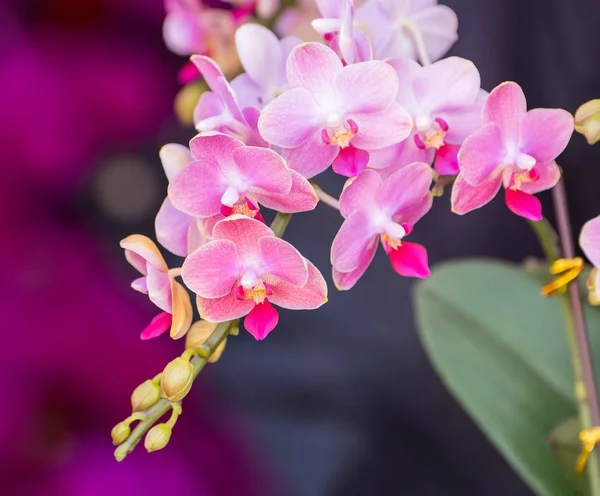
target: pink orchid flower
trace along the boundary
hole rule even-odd
[[[590,290],[590,301],[594,304],[600,303],[600,220],[600,216],[585,222],[580,235],[579,242],[582,249],[589,261],[594,265],[594,269],[590,274],[588,281],[588,285]]]
[[[322,35],[329,44],[340,56],[345,63],[350,64],[361,61],[368,61],[373,59],[373,50],[367,32],[355,25],[355,9],[353,0],[316,0],[317,6],[323,17],[312,21],[313,28]]]
[[[410,59],[392,59],[387,62],[394,67],[401,83],[396,101],[411,114],[414,125],[413,130],[408,139],[387,149],[373,152],[368,167],[379,169],[393,168],[386,173],[393,173],[397,168],[416,161],[431,163],[435,159],[435,169],[442,174],[454,175],[458,173],[457,153],[464,139],[481,126],[481,111],[488,94],[480,88],[481,81],[479,71],[471,61],[457,57],[450,57],[424,67]]]
[[[240,141],[222,134],[196,136],[190,143],[193,162],[182,170],[169,184],[169,196],[176,208],[194,217],[209,218],[220,214],[225,217],[234,214],[242,214],[262,220],[259,210],[259,204],[278,211],[289,213],[311,210],[315,208],[318,200],[314,189],[306,179],[296,172],[289,169],[282,157],[272,150],[265,148],[246,146]]]
[[[381,59],[399,57],[417,59],[418,53],[414,32],[418,30],[423,40],[429,58],[433,61],[440,59],[458,39],[457,31],[458,21],[456,14],[449,7],[442,5],[437,5],[437,0],[370,0],[357,11],[357,20],[369,27],[376,58]]]
[[[175,208],[167,195],[155,219],[155,229],[158,242],[173,254],[184,257],[203,243],[204,239],[202,226],[197,219]],[[171,181],[189,164],[194,161],[189,149],[183,145],[173,144],[167,144],[160,151],[160,157],[167,179]]]
[[[141,333],[141,339],[145,340],[159,336],[170,329],[170,336],[175,339],[181,338],[188,330],[192,322],[193,312],[189,295],[184,287],[175,280],[175,275],[169,272],[168,266],[156,245],[148,238],[137,233],[122,240],[119,245],[125,250],[125,256],[129,263],[143,275],[132,282],[132,288],[148,296],[151,301],[162,310]]]
[[[377,171],[366,170],[345,188],[340,198],[340,211],[346,220],[341,227],[332,244],[331,255],[334,282],[339,290],[347,290],[353,287],[367,269],[375,255],[379,240],[388,255],[395,271],[402,276],[424,278],[429,275],[429,270],[426,250],[422,245],[403,241],[405,237],[412,232],[414,224],[429,211],[433,202],[429,190],[433,177],[432,168],[427,163],[413,163],[392,174],[384,180]]]
[[[248,107],[242,110],[237,100],[235,93],[216,62],[209,57],[194,55],[191,60],[200,72],[211,90],[203,93],[194,111],[194,122],[198,132],[203,133],[215,131],[234,137],[250,145],[267,147],[268,145],[258,132],[257,125],[260,110]]]
[[[231,81],[231,86],[235,92],[240,107],[254,107],[260,110],[271,101],[289,88],[286,75],[285,68],[287,58],[292,49],[302,42],[296,37],[289,37],[279,40],[272,31],[263,26],[250,23],[242,26],[236,31],[235,40],[239,58],[246,72],[238,76]]]
[[[279,316],[272,304],[289,309],[316,309],[327,301],[327,289],[325,281],[316,267],[302,256],[292,245],[274,236],[270,228],[254,219],[235,215],[216,224],[213,233],[213,240],[198,249],[187,258],[182,269],[182,276],[187,286],[197,294],[197,306],[202,318],[212,322],[222,322],[246,316],[243,326],[258,340],[264,339],[277,325]]]
[[[165,8],[167,13],[163,25],[163,35],[165,43],[170,50],[180,56],[187,56],[196,53],[205,53],[207,49],[206,42],[206,29],[203,21],[204,9],[201,0],[165,0]]]
[[[458,155],[460,172],[452,190],[452,208],[455,213],[464,214],[489,203],[503,184],[506,189],[505,199],[508,208],[516,214],[531,220],[542,220],[541,203],[533,194],[553,187],[560,178],[560,171],[554,159],[566,148],[574,129],[574,120],[572,115],[561,109],[536,109],[528,111],[525,96],[520,86],[513,82],[504,82],[491,92],[484,106],[482,116],[483,126],[466,139]]]
[[[344,67],[335,52],[322,44],[306,43],[295,48],[290,54],[287,64],[287,77],[292,88],[265,107],[258,122],[260,132],[267,142],[282,148],[282,154],[292,169],[309,178],[321,173],[331,164],[337,173],[347,176],[355,176],[365,168],[369,159],[368,150],[383,148],[403,140],[409,135],[412,125],[411,117],[395,100],[399,84],[398,78],[392,67],[381,61],[362,62]]]

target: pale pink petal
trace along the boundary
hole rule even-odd
[[[184,336],[190,328],[193,318],[193,311],[189,294],[185,288],[181,284],[174,280],[172,280],[172,285],[171,289],[173,302],[172,307],[172,322],[170,332],[170,337],[174,339],[178,339]]]
[[[429,276],[430,272],[428,264],[428,258],[426,249],[422,245],[415,243],[403,242],[398,248],[391,251],[389,255],[390,261],[393,268],[398,274],[406,277],[425,278]]]
[[[167,273],[148,265],[148,274],[146,278],[146,282],[147,286],[149,299],[158,307],[164,311],[172,313],[172,303],[171,280]]]
[[[321,111],[308,91],[302,88],[295,88],[286,92],[267,105],[262,112],[258,122],[258,129],[265,140],[274,145],[288,148],[300,146],[308,141],[319,129],[324,118]]]
[[[433,172],[430,166],[425,163],[413,163],[401,169],[386,179],[383,183],[379,193],[379,203],[389,215],[394,215],[410,208],[416,204],[420,204],[425,196],[427,196],[433,179]]]
[[[533,194],[550,189],[557,184],[561,176],[561,172],[556,162],[551,162],[551,163],[534,167],[534,169],[538,172],[539,176],[535,181],[522,183],[520,189],[526,193]]]
[[[245,147],[243,142],[230,136],[219,133],[207,133],[195,136],[190,142],[190,151],[195,162],[205,162],[218,163],[223,169],[229,164],[233,164],[231,157],[235,149]]]
[[[195,217],[210,217],[219,213],[223,194],[227,188],[227,182],[220,169],[220,164],[210,161],[194,162],[184,169],[170,184],[168,190],[168,195],[174,206],[179,210]]]
[[[120,245],[125,251],[125,256],[128,262],[140,272],[145,275],[147,274],[146,267],[147,263],[156,268],[165,272],[168,270],[167,266],[158,248],[152,240],[143,235],[135,234],[129,236],[121,241]]]
[[[196,249],[205,244],[209,239],[209,234],[211,234],[215,223],[223,218],[221,215],[205,219],[193,219],[189,226],[187,240],[187,254],[191,253]]]
[[[369,153],[363,150],[351,146],[341,149],[338,155],[332,163],[332,168],[336,173],[346,177],[354,177],[364,171],[369,161]]]
[[[598,216],[585,223],[582,229],[579,239],[579,243],[585,255],[592,263],[596,267],[600,266],[600,216]]]
[[[428,192],[421,200],[414,203],[406,209],[399,212],[391,218],[393,221],[399,224],[407,223],[411,225],[416,224],[422,217],[428,213],[432,206],[433,202],[433,196]]]
[[[411,9],[412,0],[376,0],[374,3],[382,10],[385,15],[391,18],[399,18],[408,16]]]
[[[246,260],[255,261],[260,259],[260,255],[258,247],[258,240],[264,236],[275,236],[270,228],[260,221],[241,215],[233,215],[219,222],[214,226],[212,234],[214,239],[223,239],[232,241],[236,244],[239,257],[244,261]]]
[[[420,109],[420,105],[414,94],[413,87],[413,82],[422,69],[419,63],[409,58],[399,58],[397,57],[387,60],[387,63],[393,67],[397,74],[399,79],[399,88],[396,100],[399,103],[411,113],[415,113]]]
[[[379,195],[382,182],[381,176],[377,172],[370,170],[366,170],[361,174],[348,182],[340,196],[340,211],[343,217],[347,218],[350,214],[356,210],[367,210],[370,206],[378,204]]]
[[[175,208],[169,198],[166,197],[155,219],[155,229],[157,241],[173,254],[184,257],[188,254],[188,234],[191,223],[195,220],[190,216],[182,212]]]
[[[348,116],[358,125],[358,134],[353,138],[352,143],[356,147],[368,150],[375,149],[380,149],[394,144],[400,142],[408,137],[411,132],[413,123],[410,114],[401,106],[397,102],[394,102],[384,111],[380,113],[369,113],[353,114]]]
[[[147,294],[148,292],[146,276],[142,276],[132,281],[131,286],[134,290],[139,292],[143,294]]]
[[[263,340],[276,326],[279,320],[279,315],[276,309],[271,304],[267,298],[263,303],[257,304],[244,319],[244,328],[257,340]]]
[[[260,134],[258,130],[258,121],[262,112],[259,109],[251,107],[247,107],[242,111],[248,125],[249,132],[244,144],[251,146],[256,146],[260,147],[269,148],[269,145]]]
[[[275,14],[280,6],[281,0],[257,0],[256,5],[256,11],[258,16],[262,19],[270,20]]]
[[[494,122],[498,124],[502,132],[503,140],[516,145],[518,143],[521,123],[527,112],[527,105],[524,93],[519,85],[514,82],[504,82],[492,90],[483,108],[483,123]]]
[[[377,230],[367,213],[361,210],[356,210],[344,221],[332,244],[331,251],[331,263],[336,270],[344,272],[349,272],[355,270],[361,263],[364,258],[368,247],[377,234]]]
[[[437,113],[437,117],[441,118],[449,124],[449,128],[447,133],[444,138],[445,143],[458,145],[463,143],[465,138],[482,126],[482,110],[488,96],[486,91],[480,90],[474,102],[466,107],[454,109],[446,109]]]
[[[348,64],[353,64],[356,60],[356,48],[354,18],[354,11],[353,0],[346,0],[343,9],[343,13],[341,16],[341,24],[338,35],[336,39],[339,46],[339,52],[342,56],[343,60]]]
[[[481,207],[488,203],[493,199],[500,189],[502,185],[502,176],[498,174],[490,176],[487,180],[477,186],[473,186],[464,180],[462,173],[458,176],[453,186],[451,198],[452,211],[457,214],[462,215]]]
[[[342,69],[343,65],[336,53],[325,45],[318,43],[305,43],[295,48],[290,54],[287,61],[287,76],[289,83],[292,87],[305,88],[319,105],[328,106],[337,98],[334,82],[335,75]]]
[[[413,86],[416,98],[432,112],[438,110],[461,109],[472,104],[479,94],[481,81],[479,72],[474,63],[469,60],[458,57],[449,57],[428,66],[423,67],[414,79]]]
[[[520,151],[529,155],[535,158],[539,164],[543,164],[554,161],[564,150],[568,144],[574,129],[574,118],[570,113],[562,109],[535,109],[528,112],[522,121],[521,128]]]
[[[382,61],[372,61],[345,66],[335,77],[335,85],[339,99],[341,111],[345,114],[379,113],[384,111],[395,100],[399,86],[399,80],[395,70],[388,64]]]
[[[210,322],[223,322],[240,318],[248,314],[254,308],[255,304],[252,299],[237,299],[233,291],[223,297],[214,299],[203,298],[199,296],[196,299],[197,307],[201,318]]]
[[[542,220],[542,205],[538,198],[521,190],[517,190],[507,189],[505,193],[505,198],[506,204],[511,211],[516,214],[529,220],[536,221]]]
[[[435,156],[434,168],[436,172],[442,175],[457,175],[459,171],[458,153],[460,149],[460,145],[453,145],[447,144],[438,149]]]
[[[165,312],[161,312],[153,318],[148,326],[141,332],[140,337],[141,340],[148,340],[160,336],[171,328],[172,318],[172,314]]]
[[[169,181],[173,179],[184,167],[193,161],[190,151],[187,147],[177,144],[167,144],[161,148],[159,153],[162,165],[164,169],[166,176]]]
[[[470,136],[466,138],[458,154],[458,158],[461,174],[464,180],[473,185],[478,185],[482,183],[494,173],[503,162],[505,154],[503,145],[501,129],[496,123],[488,123]]]
[[[378,242],[377,238],[373,238],[367,248],[358,267],[352,271],[348,272],[340,272],[334,267],[332,271],[334,284],[338,290],[347,290],[351,289],[367,270],[375,255],[378,246]]]
[[[284,148],[281,152],[289,167],[308,179],[314,177],[327,169],[339,153],[340,147],[326,144],[323,141],[319,132],[314,132],[303,145],[293,148]]]
[[[422,34],[426,48],[431,60],[435,61],[443,57],[457,40],[458,19],[456,13],[451,9],[444,5],[436,5],[411,15],[412,19],[419,28]]]
[[[196,52],[203,52],[206,50],[205,41],[206,33],[199,16],[190,13],[180,12],[172,12],[167,15],[163,24],[163,36],[166,46],[173,52],[181,56],[186,56]]]
[[[292,185],[292,179],[288,168],[282,157],[274,151],[266,148],[252,147],[242,147],[234,150],[232,156],[239,169],[242,174],[253,188],[257,188],[265,192],[276,194],[285,194],[289,193]]]
[[[258,241],[259,250],[263,267],[266,273],[276,276],[294,285],[299,286],[305,285],[308,279],[308,275],[307,266],[305,260],[298,251],[292,245],[285,241],[271,235],[260,238]]]
[[[293,213],[309,211],[314,209],[318,202],[318,198],[314,189],[310,182],[297,172],[290,169],[289,172],[292,178],[292,186],[289,193],[281,195],[267,194],[263,192],[259,194],[255,192],[254,195],[256,199],[261,205],[274,210],[285,213]]]
[[[267,89],[271,86],[276,86],[279,82],[279,69],[284,63],[283,56],[279,40],[272,31],[261,25],[252,23],[248,23],[239,27],[235,34],[235,42],[238,56],[243,67],[246,72],[251,78],[255,82],[262,88]]]
[[[395,145],[378,150],[369,150],[370,159],[368,167],[377,170],[385,178],[400,169],[414,162],[425,162],[431,164],[435,156],[436,151],[434,148],[420,149],[414,144],[414,134],[411,133],[407,139]]]
[[[325,18],[340,18],[344,12],[347,0],[315,0],[316,7],[321,15]]]
[[[272,286],[273,294],[268,298],[271,302],[283,308],[294,310],[312,310],[318,308],[327,302],[327,286],[323,277],[320,272],[310,261],[306,260],[308,271],[308,279],[305,285],[301,287],[296,286],[280,279]]]
[[[224,121],[229,115],[224,103],[218,95],[211,91],[206,91],[202,93],[193,113],[193,120],[196,128],[202,128],[203,131],[212,130],[218,130],[225,129]]]
[[[234,283],[241,277],[242,265],[235,243],[230,240],[218,239],[210,242],[200,247],[187,257],[182,268],[182,277],[187,287],[200,296],[206,298],[221,298],[231,291]]]
[[[242,73],[233,79],[230,84],[236,95],[237,101],[242,108],[249,107],[254,107],[261,110],[267,102],[268,98],[264,88],[255,83],[253,79],[246,73]]]

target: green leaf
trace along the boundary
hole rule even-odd
[[[542,298],[539,287],[549,279],[545,274],[503,262],[478,260],[448,263],[435,269],[430,277],[417,286],[415,299],[417,324],[425,347],[434,366],[449,389],[490,440],[537,494],[552,496],[581,494],[578,488],[562,472],[549,447],[549,436],[556,426],[577,414],[573,388],[573,379],[569,353],[559,300]],[[596,312],[596,325],[600,323]]]
[[[587,478],[576,472],[577,463],[582,447],[578,437],[581,430],[580,422],[578,418],[574,417],[556,427],[552,432],[549,439],[552,452],[562,471],[579,489],[581,493],[585,493],[587,485]]]

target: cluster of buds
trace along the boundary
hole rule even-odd
[[[166,23],[166,38],[183,53],[197,52],[190,61],[208,86],[194,108],[194,124],[198,133],[187,146],[169,143],[159,152],[169,183],[168,194],[156,218],[156,238],[165,249],[185,259],[180,267],[168,268],[157,246],[150,239],[134,234],[121,242],[130,263],[143,274],[131,286],[147,295],[161,311],[142,333],[144,340],[170,330],[170,337],[207,340],[212,346],[188,342],[188,351],[169,364],[161,376],[140,386],[132,416],[114,429],[115,443],[128,437],[129,423],[155,407],[159,389],[162,400],[176,406],[175,419],[197,373],[190,357],[215,360],[223,352],[224,335],[215,324],[243,321],[243,328],[260,341],[276,327],[280,316],[274,305],[291,310],[316,309],[327,301],[327,286],[319,269],[281,238],[292,213],[312,211],[320,198],[340,211],[343,222],[331,246],[332,279],[339,290],[351,289],[370,266],[380,243],[394,271],[405,277],[425,278],[430,274],[426,246],[405,239],[418,233],[417,222],[431,210],[434,197],[442,195],[444,186],[452,184],[452,211],[461,215],[484,206],[504,187],[506,206],[517,215],[536,222],[542,219],[541,204],[534,194],[554,187],[562,174],[555,160],[568,144],[574,129],[574,116],[562,109],[527,109],[526,97],[517,82],[505,82],[488,92],[481,88],[480,72],[471,61],[457,57],[441,58],[457,38],[456,14],[433,0],[370,0],[354,4],[353,0],[317,0],[311,25],[323,40],[305,42],[295,36],[280,36],[252,20],[253,8],[261,12],[262,2],[230,2],[249,7],[241,17],[234,38],[243,73],[228,82],[227,70],[197,44],[174,39],[181,34],[203,34],[201,27],[172,28],[187,19],[204,20],[202,9],[189,13],[193,1],[172,1]],[[314,177],[330,168],[347,180],[338,202],[316,186]],[[591,141],[597,139],[598,119],[594,108],[581,110],[577,123]],[[153,450],[167,443],[172,425],[168,422],[154,427],[146,446]],[[193,312],[188,290],[192,292],[202,321],[191,326]],[[278,213],[270,227],[265,223],[264,208]],[[600,234],[593,245],[600,249]],[[268,2],[272,13],[277,2]]]

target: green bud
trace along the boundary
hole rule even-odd
[[[177,357],[165,367],[161,380],[161,393],[162,397],[172,402],[177,402],[184,398],[190,390],[194,379],[194,367],[189,361],[181,357]]]
[[[596,99],[587,102],[578,109],[575,115],[575,130],[585,136],[589,144],[592,145],[599,141],[600,141],[600,99]]]
[[[128,424],[124,422],[121,422],[115,425],[111,431],[111,435],[113,443],[116,446],[121,444],[127,440],[131,433],[131,430]]]
[[[209,322],[204,320],[200,320],[192,324],[186,336],[186,349],[200,349],[204,343],[216,328],[218,324]],[[218,361],[224,351],[226,343],[226,338],[216,349],[208,359],[209,363],[214,363]]]
[[[139,385],[133,392],[131,398],[132,412],[138,412],[143,411],[149,408],[155,404],[160,400],[161,394],[160,388],[158,384],[149,380],[147,380]]]
[[[166,447],[169,442],[172,433],[172,429],[166,423],[162,423],[154,426],[150,429],[146,435],[144,445],[146,449],[149,453],[160,450]]]

